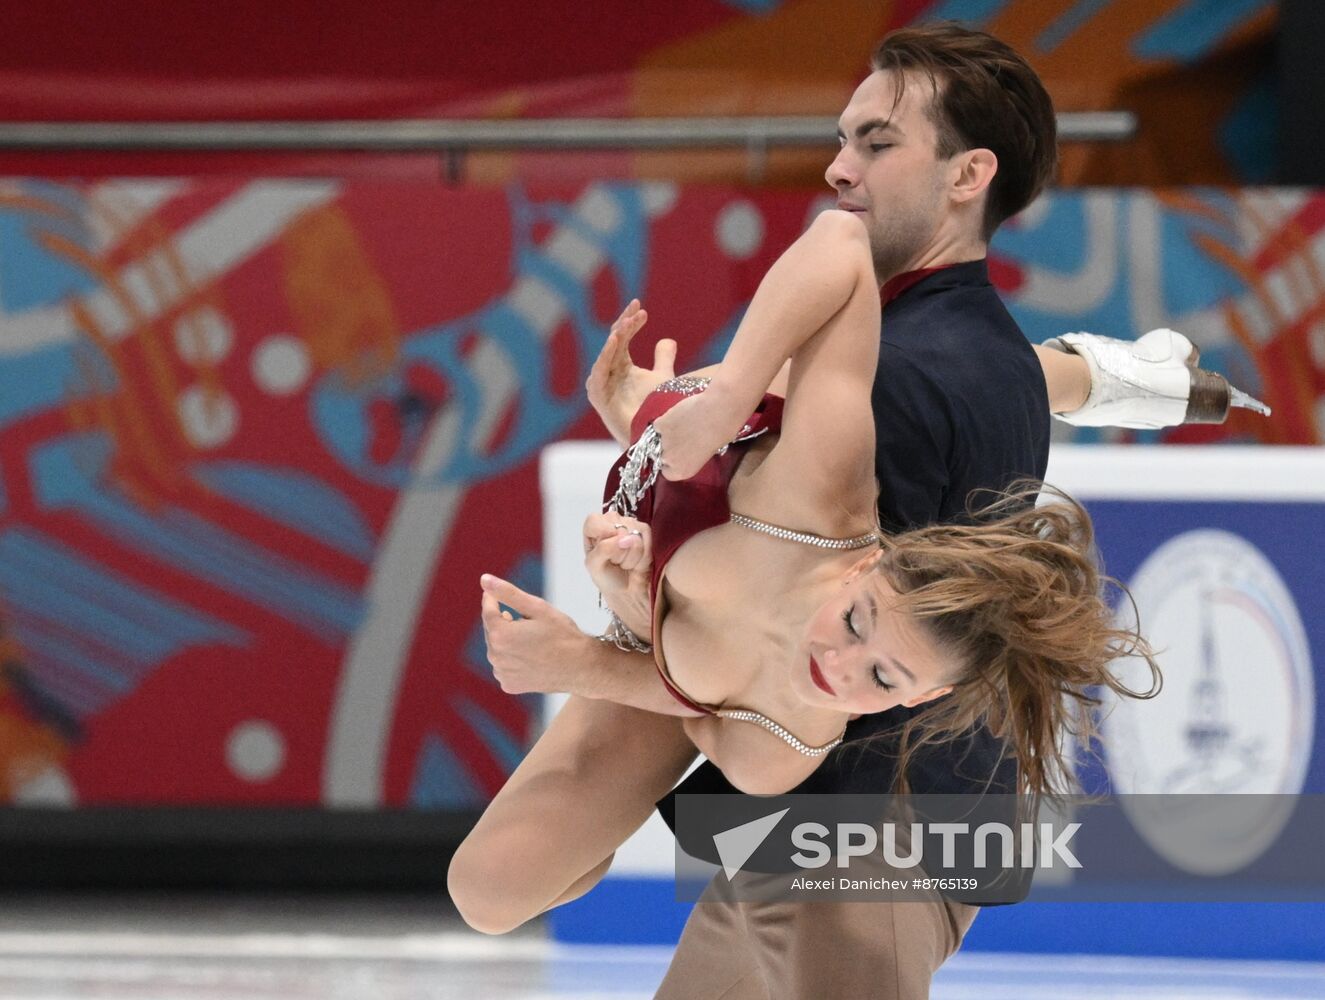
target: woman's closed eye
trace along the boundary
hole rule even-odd
[[[860,640],[860,635],[855,626],[853,616],[855,608],[854,603],[840,615],[847,631],[853,638]],[[877,664],[870,669],[871,677],[875,685],[882,689],[892,691],[895,686],[885,681]]]
[[[841,617],[848,633],[854,638],[859,639],[860,637],[859,633],[856,629],[853,620],[853,616],[855,605],[853,604],[842,613]]]

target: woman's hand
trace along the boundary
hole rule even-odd
[[[630,342],[647,321],[647,314],[642,308],[638,299],[633,299],[614,324],[587,378],[586,387],[588,399],[608,430],[622,447],[629,446],[631,421],[645,397],[664,381],[673,377],[677,346],[675,341],[668,339],[659,340],[655,347],[653,369],[645,369],[634,365],[630,352]]]
[[[583,528],[586,568],[608,606],[641,639],[648,641],[652,628],[652,609],[649,595],[652,560],[652,532],[647,524],[624,515],[595,513],[586,518]]]
[[[621,589],[631,573],[638,572],[647,577],[651,567],[651,529],[647,524],[634,518],[613,513],[594,513],[587,517],[583,526],[586,565],[595,582],[604,591]]]

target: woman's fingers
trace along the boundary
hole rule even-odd
[[[636,299],[631,301],[613,323],[610,329],[610,333],[618,333],[631,324],[640,311],[639,301]]]
[[[607,565],[612,563],[615,550],[615,541],[613,537],[609,537],[591,543],[586,555],[586,566],[592,576]]]
[[[588,557],[619,567],[626,568],[625,561],[632,553],[623,548],[623,535],[614,535],[597,541]],[[635,536],[628,536],[634,542]]]
[[[675,364],[677,353],[677,341],[668,338],[657,341],[654,353],[653,375],[670,380],[675,374]]]
[[[614,514],[595,514],[588,515],[585,521],[582,530],[586,554],[593,552],[596,546],[601,542],[619,537],[621,533],[637,525],[632,519]]]
[[[624,550],[620,565],[623,570],[628,571],[634,571],[644,562],[644,546],[641,544],[634,544]],[[636,542],[636,539],[630,538],[629,542]]]
[[[629,349],[630,340],[642,325],[639,301],[635,298],[626,308],[611,327],[598,356],[595,360],[586,381],[586,386],[592,399],[596,396],[610,396],[613,380],[621,377],[632,365]]]
[[[611,564],[626,570],[633,570],[649,562],[651,547],[651,535],[648,525],[626,515],[609,514],[591,514],[586,518],[583,529],[586,562],[593,564]]]
[[[610,396],[612,378],[616,369],[630,362],[629,351],[622,349],[622,340],[615,326],[606,339],[603,346],[593,364],[586,380],[586,388],[591,399],[601,398],[605,399]]]
[[[592,536],[597,538],[610,536],[616,529],[638,527],[639,522],[627,515],[609,512],[594,512],[586,516],[583,527],[583,531],[586,537]]]
[[[635,299],[631,302],[613,327],[613,332],[617,334],[622,346],[628,350],[629,344],[631,340],[647,322],[647,314],[640,306],[639,300]]]
[[[634,526],[618,538],[616,544],[620,557],[618,563],[624,570],[633,571],[645,565],[650,561],[651,551],[651,537],[648,526],[637,522]]]
[[[635,316],[641,309],[640,303],[638,299],[632,299],[623,310],[613,325],[612,330],[615,331],[621,326]]]

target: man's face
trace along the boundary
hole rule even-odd
[[[918,265],[926,250],[935,243],[950,208],[946,193],[953,164],[936,156],[937,132],[926,111],[935,94],[927,75],[908,75],[901,100],[896,102],[895,74],[891,71],[875,71],[860,84],[839,119],[840,152],[826,171],[826,180],[838,193],[838,207],[861,215],[869,232],[876,273],[880,283]]]

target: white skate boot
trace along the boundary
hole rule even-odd
[[[1076,410],[1054,416],[1075,426],[1111,426],[1142,429],[1155,429],[1189,423],[1224,423],[1232,406],[1246,408],[1268,416],[1270,408],[1229,384],[1221,375],[1198,368],[1199,352],[1187,337],[1175,331],[1161,328],[1149,332],[1134,342],[1087,333],[1071,333],[1046,341],[1043,346],[1084,357],[1090,371],[1092,385],[1086,403]]]

